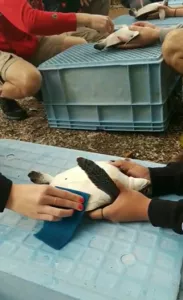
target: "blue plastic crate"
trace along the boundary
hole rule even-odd
[[[168,5],[171,6],[182,6],[183,4],[183,0],[169,0]]]
[[[44,102],[50,126],[60,128],[116,131],[161,131],[165,130],[168,124],[171,112],[168,108],[168,98],[175,86],[177,81],[180,77],[177,73],[164,63],[161,53],[161,46],[157,45],[145,49],[123,50],[115,50],[99,51],[95,50],[92,44],[72,47],[71,48],[42,64],[39,68],[43,76],[43,87],[42,87]]]
[[[105,221],[97,221],[85,219],[70,243],[64,248],[58,251],[54,250],[35,238],[34,233],[40,230],[42,222],[29,219],[7,210],[0,217],[0,300],[7,300],[106,300],[177,300],[181,278],[181,270],[183,254],[182,248],[183,238],[172,231],[154,227],[148,223],[141,222],[122,224],[115,224]],[[16,183],[29,183],[28,172],[34,169],[55,175],[59,172],[76,165],[76,158],[82,156],[94,160],[111,160],[117,157],[87,152],[9,140],[0,140],[0,149],[1,171]],[[140,162],[145,166],[163,166],[149,162]],[[176,202],[179,197],[173,195],[165,197]],[[180,300],[181,299],[182,289],[180,289]]]
[[[167,18],[163,20],[158,19],[150,20],[144,20],[161,27],[167,27],[176,25],[180,23],[183,23],[183,17],[177,17],[175,18]],[[133,17],[129,15],[124,15],[120,16],[113,20],[115,25],[119,25],[124,24],[129,25],[133,24],[133,23],[138,21]]]

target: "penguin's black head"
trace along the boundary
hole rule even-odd
[[[103,43],[98,43],[94,45],[94,48],[97,50],[103,50],[105,48],[105,44]]]

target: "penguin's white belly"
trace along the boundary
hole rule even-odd
[[[110,196],[105,193],[97,188],[91,181],[83,170],[78,166],[59,174],[54,177],[50,184],[53,186],[56,186],[76,190],[90,194],[90,196],[86,210],[86,211],[90,211],[109,204],[111,203]],[[140,191],[150,183],[145,179],[129,177],[124,174],[117,168],[111,165],[107,162],[97,162],[95,163],[105,170],[112,179],[113,181],[118,180],[127,187],[135,190]]]

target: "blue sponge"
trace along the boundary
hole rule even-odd
[[[45,221],[42,229],[37,233],[35,235],[38,239],[42,241],[51,247],[57,250],[59,250],[65,246],[71,239],[82,220],[90,195],[89,194],[74,190],[57,187],[58,188],[77,194],[85,199],[84,200],[84,210],[80,212],[81,211],[75,211],[72,217],[64,218],[59,221],[55,222],[49,222]]]

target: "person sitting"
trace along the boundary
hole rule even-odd
[[[0,105],[3,112],[8,119],[13,120],[24,120],[27,116],[27,112],[13,99],[21,99],[27,97],[33,96],[40,90],[42,78],[40,73],[36,67],[40,64],[70,47],[77,44],[83,44],[87,42],[84,38],[72,36],[67,36],[66,32],[76,31],[77,27],[88,27],[103,33],[112,33],[114,30],[114,25],[111,19],[107,16],[86,14],[84,13],[71,13],[51,12],[43,11],[43,5],[42,0],[5,0],[0,3],[0,80],[2,84],[0,91]]]
[[[107,16],[109,15],[110,4],[110,0],[55,0],[43,0],[45,10],[48,11],[54,11],[66,13],[73,12],[87,13],[95,15],[96,14]],[[88,43],[94,43],[99,41],[107,37],[108,33],[102,33],[90,28],[84,27],[80,27],[75,31],[67,32],[67,35],[71,36],[84,38]]]

